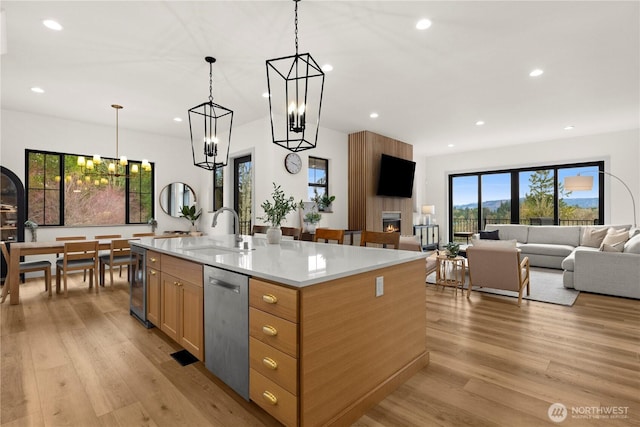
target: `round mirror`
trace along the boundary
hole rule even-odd
[[[160,194],[160,205],[163,211],[167,214],[174,217],[180,217],[182,206],[190,206],[196,203],[196,197],[192,188],[186,184],[178,182],[169,184],[163,188]]]

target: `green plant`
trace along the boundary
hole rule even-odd
[[[292,195],[287,198],[279,185],[273,183],[274,190],[272,193],[273,203],[269,200],[264,201],[261,206],[265,213],[265,215],[257,218],[267,222],[275,227],[279,227],[282,222],[286,220],[286,216],[291,212],[302,206],[302,201],[296,203]]]
[[[327,194],[319,195],[316,190],[314,190],[315,194],[313,198],[312,199],[316,204],[319,210],[323,211],[327,209],[335,199],[335,196],[332,196]]]
[[[445,245],[445,249],[447,250],[448,254],[449,257],[454,258],[459,255],[460,248],[460,244],[455,242],[450,242]]]
[[[195,226],[195,223],[201,215],[202,213],[202,209],[200,209],[196,211],[196,207],[197,206],[194,205],[190,206],[182,206],[181,213],[180,217],[184,217],[185,218],[191,222],[192,226]]]
[[[322,215],[317,212],[313,211],[311,211],[306,214],[303,221],[312,224],[317,224],[320,220]]]

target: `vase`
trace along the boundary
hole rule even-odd
[[[194,225],[193,224],[190,228],[189,233],[191,236],[198,236],[200,234],[197,230],[197,227]]]
[[[308,223],[306,224],[307,232],[314,234],[316,230],[316,224]]]
[[[281,242],[282,234],[282,230],[278,227],[269,227],[267,230],[266,235],[267,239],[267,243],[272,244],[278,244]]]

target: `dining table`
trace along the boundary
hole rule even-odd
[[[19,304],[20,275],[20,261],[23,256],[47,254],[59,254],[64,252],[65,241],[40,241],[36,242],[11,242],[9,245],[8,276],[7,274],[8,283],[6,282],[4,286],[9,286],[9,292],[10,296],[9,300],[11,305],[15,305]],[[111,239],[102,239],[98,241],[100,250],[110,250],[111,246]]]

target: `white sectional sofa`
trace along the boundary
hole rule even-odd
[[[515,240],[523,255],[529,257],[531,266],[562,269],[564,286],[583,291],[640,299],[640,230],[634,228],[630,233],[631,225],[595,226],[534,226],[514,224],[487,224],[485,231],[498,231],[499,240]],[[622,252],[610,252],[602,251],[597,247],[585,246],[591,243],[586,235],[585,230],[607,229],[611,227],[617,230],[625,230],[632,236],[624,245]]]

